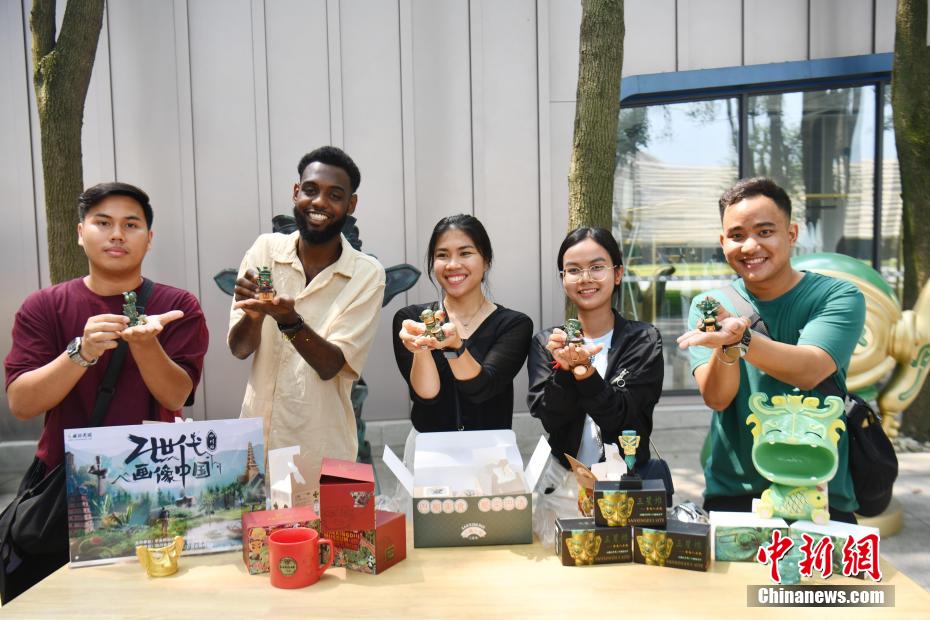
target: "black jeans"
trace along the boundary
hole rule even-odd
[[[758,499],[760,495],[751,495],[731,496],[721,496],[705,498],[703,506],[704,510],[708,512],[713,511],[723,511],[752,512],[752,499]],[[858,524],[854,513],[842,511],[835,509],[832,506],[829,508],[831,520],[841,522],[853,524]]]

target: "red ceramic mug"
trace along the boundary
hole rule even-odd
[[[270,579],[273,586],[291,589],[309,586],[317,582],[324,571],[331,565],[334,554],[333,542],[321,537],[314,529],[300,527],[276,530],[269,536]],[[320,545],[329,545],[326,563],[320,563]]]

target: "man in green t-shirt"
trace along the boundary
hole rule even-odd
[[[689,349],[692,370],[705,403],[714,411],[711,426],[711,454],[705,466],[705,510],[751,511],[752,498],[758,498],[771,483],[758,474],[751,460],[752,436],[745,419],[749,416],[748,397],[756,391],[772,395],[798,393],[825,398],[816,387],[830,377],[844,393],[847,369],[865,321],[865,301],[858,288],[851,283],[813,273],[794,270],[790,263],[791,250],[798,237],[798,225],[791,221],[791,202],[786,192],[769,178],[744,179],[723,194],[719,202],[722,224],[720,243],[728,263],[740,277],[732,287],[755,308],[768,328],[769,338],[751,329],[748,317],[740,316],[730,299],[718,289],[693,298],[688,324],[698,326],[704,317],[697,304],[709,295],[722,304],[718,314],[719,331],[690,330],[678,339],[680,349]],[[830,519],[855,523],[856,500],[848,465],[848,440],[844,432],[838,445],[839,463],[835,477],[829,483]]]

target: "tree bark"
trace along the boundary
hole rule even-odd
[[[898,0],[892,87],[893,117],[902,191],[902,249],[904,276],[903,303],[904,308],[913,308],[922,287],[926,285],[930,276],[930,167],[930,82],[930,50],[927,46],[928,0]],[[905,413],[901,424],[905,433],[920,440],[930,440],[930,389],[925,383],[920,393]]]
[[[56,40],[55,24],[56,0],[34,0],[29,24],[33,35],[33,75],[40,129],[50,275],[53,284],[88,273],[86,257],[76,242],[77,198],[83,190],[81,135],[85,102],[103,18],[104,0],[73,0],[67,3],[60,33]]]
[[[617,149],[617,133],[620,105],[620,89],[625,28],[623,0],[583,0],[580,34],[580,52],[573,145],[568,181],[569,191],[569,230],[585,225],[611,229],[613,189]]]

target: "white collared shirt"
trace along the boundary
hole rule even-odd
[[[350,396],[352,383],[361,374],[377,329],[385,282],[385,271],[377,260],[354,249],[341,234],[342,252],[338,260],[325,268],[307,284],[302,264],[297,253],[298,234],[262,234],[246,254],[239,268],[239,278],[249,269],[270,268],[276,293],[295,297],[295,309],[310,328],[342,351],[346,364],[334,378],[324,381],[281,334],[274,319],[267,315],[262,326],[260,344],[254,354],[240,417],[263,417],[267,450],[300,444],[302,456],[308,456],[318,463],[324,456],[355,461],[357,451],[357,430]],[[229,330],[244,316],[243,310],[232,308],[230,314]],[[303,472],[317,481],[319,472]]]

